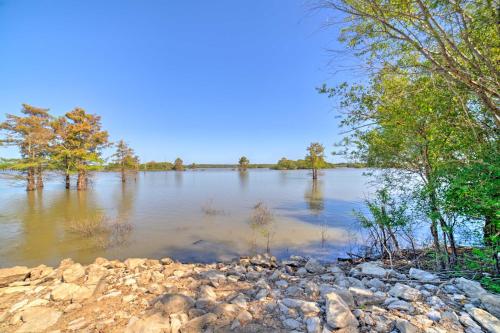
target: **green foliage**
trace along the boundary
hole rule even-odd
[[[142,164],[140,164],[140,170],[145,171],[165,171],[172,170],[174,166],[173,165],[172,163],[168,162],[159,162],[152,161]]]
[[[179,158],[177,158],[174,163],[173,169],[176,171],[184,171],[183,160]]]
[[[246,170],[248,167],[250,162],[249,161],[247,157],[243,156],[239,159],[238,166],[240,170]]]

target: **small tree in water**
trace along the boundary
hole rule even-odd
[[[272,223],[274,219],[273,215],[271,211],[263,202],[259,202],[254,206],[251,217],[250,221],[250,225],[252,229],[259,231],[266,239],[267,243],[266,248],[267,253],[270,253],[270,242],[272,234]]]
[[[248,168],[249,163],[249,159],[247,157],[243,156],[239,159],[239,170],[244,171]]]
[[[138,169],[139,161],[137,156],[135,156],[134,150],[128,146],[129,145],[122,140],[120,140],[116,145],[116,151],[114,155],[114,161],[120,168],[122,182],[125,183],[126,181],[126,173],[131,172],[136,173]]]
[[[53,132],[50,127],[51,116],[48,113],[48,109],[38,108],[24,103],[21,112],[26,116],[19,116],[7,114],[7,120],[0,124],[0,129],[5,130],[8,134],[0,142],[9,145],[18,145],[22,159],[8,166],[13,169],[24,170],[27,172],[27,185],[26,189],[30,191],[43,187],[43,169],[48,162],[49,148],[50,143],[54,136]]]
[[[306,159],[309,163],[312,170],[312,177],[313,179],[317,179],[318,169],[323,167],[325,166],[324,153],[324,146],[319,143],[311,143],[309,147],[307,148],[308,154],[306,157]]]
[[[177,171],[184,171],[183,160],[181,158],[177,158],[174,163],[174,170]]]

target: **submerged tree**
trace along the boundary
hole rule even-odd
[[[137,171],[139,166],[139,162],[138,158],[135,154],[133,149],[130,147],[128,145],[124,140],[120,140],[116,145],[116,151],[113,155],[113,162],[119,166],[121,174],[121,179],[124,184],[126,181],[126,174],[132,172],[135,174]]]
[[[307,148],[308,154],[306,157],[306,159],[309,163],[312,170],[312,177],[314,180],[317,179],[318,171],[318,169],[323,168],[325,165],[324,154],[324,146],[319,143],[311,143],[309,147]]]
[[[70,175],[75,169],[75,159],[73,156],[74,151],[71,149],[69,140],[68,122],[66,117],[57,117],[51,124],[55,136],[53,144],[50,149],[51,161],[55,168],[62,171],[64,174],[65,180],[65,188],[70,190]]]
[[[66,134],[64,142],[65,148],[69,150],[70,154],[66,157],[70,158],[69,165],[75,168],[78,175],[77,186],[77,190],[86,190],[88,182],[88,171],[94,169],[104,162],[101,157],[102,149],[108,146],[108,132],[101,129],[101,120],[100,116],[86,113],[84,109],[80,108],[76,108],[65,115],[68,120],[65,130]]]
[[[266,240],[266,249],[267,253],[270,253],[271,240],[272,234],[272,224],[274,219],[273,215],[271,211],[263,202],[258,202],[253,208],[250,220],[250,224],[251,228],[259,232]]]
[[[244,156],[242,156],[239,160],[239,168],[241,171],[245,171],[248,168],[249,162],[248,158]]]
[[[51,117],[46,109],[35,107],[24,103],[21,111],[24,116],[19,116],[7,114],[7,120],[0,124],[0,129],[8,132],[5,138],[0,141],[7,145],[17,145],[20,151],[21,159],[15,163],[11,164],[10,168],[15,169],[22,170],[27,173],[27,185],[26,189],[30,191],[43,187],[43,171],[48,163],[49,149],[50,143],[54,136],[50,126]]]
[[[184,171],[183,160],[181,158],[177,158],[174,163],[174,166],[173,167],[175,171]]]

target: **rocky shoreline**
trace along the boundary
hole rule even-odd
[[[413,268],[406,272],[391,270],[379,262],[367,262],[357,265],[342,263],[323,264],[311,259],[293,256],[289,260],[279,261],[267,254],[241,259],[228,263],[204,264],[184,264],[165,258],[160,260],[132,258],[122,261],[97,258],[93,264],[84,266],[69,259],[64,259],[56,269],[42,265],[34,268],[18,267],[0,269],[0,332],[124,332],[129,333],[182,332],[301,332],[316,333],[339,332],[399,332],[403,333],[424,332],[436,333],[447,332],[500,332],[500,296],[487,292],[476,282],[461,278],[442,281],[434,274]]]

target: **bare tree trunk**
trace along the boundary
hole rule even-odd
[[[312,176],[313,180],[316,180],[317,178],[317,170],[318,169],[314,168],[312,170]]]
[[[43,166],[39,165],[36,170],[36,177],[37,177],[36,181],[36,185],[37,189],[41,189],[44,187],[43,176],[43,172],[42,167]]]
[[[79,170],[78,173],[77,186],[77,190],[86,190],[87,188],[87,174],[85,170]]]
[[[35,171],[33,167],[29,167],[27,171],[27,186],[26,190],[28,191],[32,191],[35,190],[36,186],[35,185]]]
[[[123,168],[121,168],[121,177],[122,183],[125,183],[126,182],[126,178],[125,169]]]

